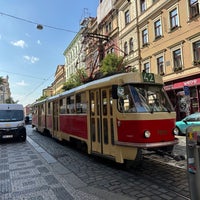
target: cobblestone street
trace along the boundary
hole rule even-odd
[[[189,199],[188,188],[185,169],[183,163],[187,161],[182,161],[182,166],[178,168],[170,169],[170,165],[158,164],[146,161],[143,168],[139,171],[129,172],[106,160],[98,159],[80,153],[66,146],[61,145],[51,138],[45,137],[36,132],[34,132],[29,124],[27,127],[28,137],[25,143],[17,141],[11,142],[2,142],[0,145],[0,200],[57,200],[85,199],[92,200],[103,199],[108,200],[113,199],[118,200],[140,199],[144,200],[165,199]],[[175,149],[183,154],[184,145],[184,141],[181,141],[180,146]],[[175,166],[171,160],[167,160],[170,164]],[[164,178],[166,178],[162,184],[158,183]],[[160,169],[155,171],[155,167]],[[155,175],[157,180],[155,182]],[[172,178],[166,179],[171,176]]]

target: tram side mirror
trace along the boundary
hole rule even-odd
[[[118,99],[120,97],[124,96],[124,87],[123,86],[113,85],[112,86],[112,98],[114,99]]]
[[[118,85],[112,85],[112,98],[114,99],[118,99],[118,91],[117,93],[118,89]]]

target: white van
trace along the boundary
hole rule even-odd
[[[19,104],[0,104],[0,139],[13,138],[19,138],[23,141],[26,141],[26,130],[24,120],[24,110],[23,105]]]

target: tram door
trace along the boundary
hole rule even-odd
[[[56,101],[54,102],[53,103],[53,129],[52,136],[55,137],[56,137],[56,133],[58,132],[58,122],[59,118],[58,113],[58,102]]]
[[[112,100],[111,88],[107,88],[105,89],[95,90],[90,92],[90,107],[91,105],[90,112],[91,110],[90,117],[91,143],[92,147],[91,148],[93,153],[100,153],[108,156],[112,155],[114,141],[113,115]]]

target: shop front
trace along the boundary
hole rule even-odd
[[[200,75],[195,75],[197,76],[193,76],[182,79],[178,79],[173,81],[167,82],[165,82],[165,86],[164,88],[168,94],[169,97],[176,111],[177,115],[177,121],[181,120],[182,119],[187,115],[197,112],[200,112]]]

